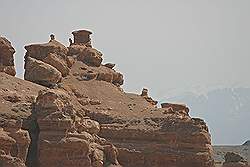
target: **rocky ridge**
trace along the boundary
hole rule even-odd
[[[114,70],[115,64],[111,63],[102,64],[103,54],[92,46],[90,36],[92,32],[85,30],[73,31],[74,40],[69,39],[70,45],[66,47],[55,39],[55,35],[51,35],[48,43],[42,44],[33,44],[25,46],[26,51],[25,60],[25,81],[14,78],[5,74],[1,74],[5,80],[10,80],[14,86],[9,86],[0,82],[1,90],[10,93],[9,97],[1,98],[0,110],[2,126],[12,119],[23,120],[22,130],[27,130],[31,139],[27,156],[21,156],[7,149],[1,148],[3,155],[19,158],[17,163],[28,166],[52,167],[57,166],[91,166],[95,167],[108,166],[141,167],[151,166],[188,167],[213,167],[211,140],[207,125],[203,120],[189,117],[189,109],[186,105],[166,103],[162,104],[162,108],[156,108],[157,101],[148,96],[148,89],[144,88],[141,95],[125,93],[120,86],[124,83],[123,75]],[[2,134],[6,134],[13,140],[8,138],[10,145],[16,143],[8,130],[3,130]],[[27,90],[33,93],[26,94],[21,90]],[[4,112],[8,105],[11,112]],[[20,106],[13,110],[13,104]],[[24,113],[18,111],[25,107]],[[0,162],[7,163],[5,159]],[[19,86],[15,86],[16,82]]]

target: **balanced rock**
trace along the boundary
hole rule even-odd
[[[25,72],[24,76],[25,80],[27,80],[41,85],[48,86],[53,86],[62,80],[62,75],[60,71],[59,71],[54,67],[48,64],[30,57],[27,57],[25,61]]]
[[[67,47],[66,47],[55,39],[55,35],[52,34],[51,33],[49,42],[44,44],[34,44],[26,46],[25,47],[26,51],[27,50],[25,57],[25,61],[30,57],[41,61],[52,66],[61,72],[62,76],[65,77],[69,74],[69,67],[71,67],[73,62],[72,61],[72,60],[68,58],[67,53],[68,55],[68,51]]]
[[[68,51],[67,47],[66,47],[62,44],[53,38],[52,37],[48,43],[40,44],[33,44],[25,46],[25,48],[27,51],[25,57],[31,57],[36,59],[39,60],[43,61],[43,59],[47,57],[49,53],[53,53],[59,56],[64,60],[66,60],[66,56]]]
[[[10,75],[15,76],[16,73],[14,65],[14,61],[13,54],[15,53],[15,49],[12,47],[11,42],[6,39],[7,38],[1,37],[0,38],[0,72],[4,72]]]

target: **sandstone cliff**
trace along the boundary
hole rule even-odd
[[[149,96],[148,90],[144,88],[141,95],[133,94],[124,92],[121,86],[124,82],[123,75],[115,70],[115,64],[111,63],[102,64],[103,54],[92,46],[90,36],[92,32],[84,30],[73,31],[74,40],[69,39],[70,45],[66,47],[55,39],[53,33],[49,42],[44,44],[33,44],[25,46],[26,51],[25,60],[25,73],[24,77],[26,81],[1,73],[1,77],[4,82],[0,82],[0,88],[1,97],[0,110],[2,126],[7,123],[10,119],[23,120],[22,129],[27,130],[31,139],[27,156],[25,151],[21,156],[7,149],[1,148],[3,155],[20,158],[17,163],[40,167],[69,166],[91,166],[95,167],[108,166],[141,167],[213,167],[211,140],[208,128],[203,120],[189,117],[189,109],[186,105],[178,104],[164,103],[160,109],[156,107],[157,102]],[[9,135],[9,130],[1,130],[9,142],[8,147],[12,147],[16,139]],[[7,163],[5,159],[0,162]]]

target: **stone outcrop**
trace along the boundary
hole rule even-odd
[[[62,59],[56,55],[52,53],[47,54],[49,55],[42,61],[54,67],[59,71],[60,71],[63,77],[67,76],[69,73],[69,69],[66,62]]]
[[[29,57],[27,57],[25,61],[25,71],[24,78],[29,81],[42,85],[50,87],[55,85],[59,82],[60,82],[62,78],[62,74],[54,67],[39,60]]]
[[[24,77],[25,79],[38,84],[46,86],[52,86],[56,84],[61,81],[62,77],[66,77],[69,73],[69,67],[72,66],[72,60],[71,60],[67,57],[68,49],[64,45],[59,42],[55,40],[55,36],[53,34],[49,36],[51,37],[51,38],[49,42],[44,44],[34,44],[26,46],[24,47],[27,51],[25,57],[25,73]]]
[[[0,72],[4,72],[15,77],[16,73],[14,65],[14,59],[13,54],[15,53],[15,49],[12,46],[10,41],[9,41],[5,38],[4,37],[0,37]]]
[[[74,37],[74,44],[80,44],[85,45],[89,47],[93,47],[91,45],[91,40],[90,35],[93,33],[87,30],[79,30],[77,31],[72,32],[72,33]]]
[[[119,154],[118,159],[123,166],[133,167],[154,166],[160,167],[169,166],[180,167],[178,166],[193,167],[209,167],[213,166],[213,160],[211,156],[211,141],[207,126],[205,124],[203,120],[190,118],[187,114],[184,116],[182,111],[178,111],[168,112],[168,110],[164,110],[160,111],[154,110],[152,116],[141,116],[141,118],[133,119],[126,124],[103,124],[101,130],[100,135],[112,141],[118,149]],[[160,113],[163,113],[167,116],[160,116]]]
[[[157,105],[158,102],[154,100],[150,97],[148,95],[148,89],[144,88],[143,89],[141,95],[144,99],[154,106]]]
[[[223,163],[223,167],[249,167],[248,164],[249,163],[245,160],[244,159],[244,158],[237,154],[233,152],[227,152],[225,155],[225,162]]]
[[[29,81],[19,80],[2,72],[0,75],[2,79],[13,83],[9,85],[0,82],[0,118],[1,131],[0,142],[5,143],[0,152],[4,163],[15,163],[21,166],[25,163],[29,167],[39,166],[44,167],[64,166],[105,167],[116,167],[120,166],[129,167],[149,167],[153,166],[162,167],[214,167],[212,155],[211,139],[208,128],[203,120],[196,118],[190,118],[189,109],[186,105],[169,103],[163,103],[161,108],[156,107],[157,102],[148,96],[148,90],[144,88],[140,95],[124,92],[120,86],[124,83],[123,75],[115,70],[113,63],[102,64],[103,57],[102,53],[92,47],[90,36],[91,32],[85,30],[73,31],[74,41],[70,40],[70,47],[66,47],[55,39],[55,35],[51,35],[48,43],[42,44],[34,44],[26,46],[25,65],[25,74],[24,78]],[[28,136],[32,139],[27,154]],[[17,118],[23,119],[23,125],[10,119],[20,120]],[[26,131],[20,130],[20,128],[29,130],[29,136]]]
[[[66,60],[66,56],[68,51],[67,47],[66,47],[62,44],[53,38],[52,37],[48,43],[40,44],[33,44],[25,46],[25,48],[27,51],[25,57],[25,58],[30,57],[35,58],[35,59],[43,61],[48,55],[48,54],[52,53],[58,55],[56,56],[60,56],[63,60]]]
[[[72,56],[77,56],[77,59],[88,65],[98,67],[100,66],[103,59],[102,58],[102,53],[94,48],[88,47],[85,45],[74,45],[76,44],[69,46],[69,55]]]
[[[4,128],[0,128],[0,165],[6,167],[25,167],[26,157],[27,157],[28,149],[30,142],[30,138],[28,132],[24,130],[21,130],[22,124],[22,122],[18,120],[9,120],[4,124]]]
[[[61,90],[43,90],[45,91],[40,91],[35,104],[35,108],[33,112],[34,124],[37,124],[40,130],[39,137],[32,140],[38,139],[37,143],[38,147],[36,155],[37,155],[38,164],[42,167],[66,166],[83,167],[97,167],[111,164],[119,166],[117,159],[117,152],[111,150],[117,150],[113,145],[98,137],[97,135],[100,129],[99,123],[81,115],[75,111],[70,101],[69,95]],[[107,147],[111,147],[114,149],[104,149]],[[54,156],[47,156],[52,155]]]

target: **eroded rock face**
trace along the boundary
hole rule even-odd
[[[33,112],[34,120],[38,125],[40,131],[38,141],[38,164],[42,167],[67,166],[82,167],[97,167],[109,164],[119,165],[117,158],[116,151],[111,151],[117,149],[112,145],[113,149],[105,150],[107,146],[105,139],[100,139],[97,135],[100,129],[99,123],[83,116],[75,111],[70,101],[69,95],[61,90],[45,90],[40,92],[36,100],[35,107]],[[52,155],[54,156],[47,156]]]
[[[34,44],[25,46],[25,48],[27,51],[25,57],[31,57],[36,59],[42,61],[51,53],[55,54],[59,56],[64,60],[66,60],[66,56],[68,51],[67,47],[66,47],[62,44],[54,39],[51,39],[48,43],[40,44]]]
[[[77,56],[77,59],[88,65],[98,67],[100,66],[103,59],[102,58],[102,53],[94,48],[88,47],[85,45],[72,45],[70,46],[69,47],[69,55],[76,56]]]
[[[0,37],[0,72],[4,72],[15,77],[16,73],[14,65],[14,59],[13,54],[15,53],[15,49],[12,46],[10,41],[9,41],[5,38],[4,37]]]
[[[64,45],[59,42],[55,40],[55,36],[52,34],[49,42],[44,44],[34,44],[26,46],[24,47],[27,51],[25,57],[25,75],[24,77],[25,79],[47,87],[52,86],[56,84],[60,81],[61,81],[62,77],[66,77],[69,73],[69,67],[72,66],[72,60],[67,57],[68,51],[68,50]]]
[[[25,72],[24,76],[25,80],[27,80],[41,85],[48,86],[48,87],[51,86],[56,85],[62,78],[62,74],[54,67],[39,60],[29,57],[27,57],[25,61]]]
[[[4,128],[0,128],[0,165],[4,166],[5,167],[25,167],[26,157],[27,157],[28,149],[30,143],[30,139],[29,135],[27,131],[21,129],[22,125],[22,122],[18,120],[9,120],[4,124]]]
[[[158,102],[154,100],[150,97],[148,95],[148,89],[144,88],[143,89],[141,95],[144,99],[154,106],[158,103]]]
[[[59,71],[60,71],[63,77],[67,76],[69,73],[69,69],[66,62],[58,56],[52,53],[49,53],[48,55],[43,61],[48,64],[54,67]]]
[[[207,126],[201,119],[192,119],[182,111],[169,111],[165,109],[154,109],[152,116],[143,116],[140,118],[134,119],[126,124],[113,124],[115,125],[110,124],[102,125],[100,135],[113,142],[118,149],[119,153],[118,159],[121,164],[126,167],[136,167],[153,166],[162,167],[166,166],[181,167],[213,167],[213,160],[211,154],[212,150],[211,145],[211,141]],[[164,114],[167,116],[157,116],[159,112]]]
[[[31,142],[27,156],[28,134],[20,129],[20,121],[8,121],[5,128],[0,130],[0,143],[5,143],[0,146],[0,157],[3,162],[20,166],[24,165],[25,159],[28,167],[38,166],[43,167],[68,166],[101,167],[105,166],[114,167],[122,166],[127,167],[166,167],[213,167],[211,140],[207,125],[203,120],[189,117],[189,110],[187,105],[167,103],[162,104],[162,108],[157,108],[157,102],[150,97],[147,89],[143,89],[141,95],[126,93],[120,87],[124,81],[122,74],[114,70],[114,64],[110,63],[102,65],[102,53],[91,47],[90,32],[83,30],[73,32],[74,42],[70,39],[70,46],[67,48],[56,40],[53,33],[49,42],[45,44],[38,44],[26,46],[25,65],[25,79],[32,82],[20,80],[1,72],[1,79],[16,82],[10,85],[10,90],[0,84],[1,101],[0,108],[8,109],[15,105],[19,106],[13,110],[12,115],[7,116],[11,109],[6,112],[1,111],[0,123],[13,117],[18,118],[23,113],[22,118],[26,123],[25,128],[29,130]],[[23,94],[33,94],[33,98]],[[43,85],[50,88],[43,87],[36,84]]]
[[[237,154],[233,152],[227,152],[225,155],[225,162],[223,163],[223,167],[248,167],[248,164],[246,160],[244,160],[244,158]]]

